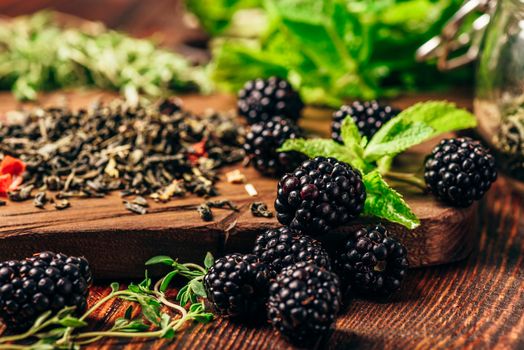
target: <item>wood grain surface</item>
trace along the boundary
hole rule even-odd
[[[466,260],[442,266],[411,270],[399,296],[388,304],[357,300],[351,303],[341,314],[332,333],[319,341],[316,348],[339,349],[524,349],[524,226],[523,205],[521,197],[511,191],[508,181],[501,177],[480,205],[475,238],[471,240],[473,252]],[[198,31],[179,24],[180,13],[168,10],[180,6],[179,1],[99,0],[92,1],[72,0],[1,0],[0,14],[13,15],[28,13],[40,8],[52,7],[91,19],[102,20],[113,27],[124,29],[138,35],[151,32],[151,28],[161,28],[164,37],[174,37],[175,47],[185,40],[177,34],[188,31],[197,37],[203,37]],[[94,344],[91,349],[293,349],[290,345],[274,334],[269,327],[250,327],[225,320],[218,320],[208,325],[200,325],[187,329],[171,341],[130,341],[110,340]],[[126,309],[125,303],[118,301],[108,305],[92,318],[97,328],[112,322]],[[90,303],[94,303],[110,291],[106,283],[99,282],[91,291]],[[466,95],[454,94],[448,96],[461,97],[467,105],[470,101]],[[306,126],[317,123],[313,118],[305,122]],[[409,103],[409,98],[398,103]]]
[[[355,300],[346,307],[337,320],[333,332],[318,342],[314,348],[323,349],[524,349],[524,256],[524,239],[521,198],[510,191],[506,179],[499,179],[480,207],[478,238],[473,240],[474,252],[464,261],[437,267],[427,267],[410,271],[399,295],[388,303],[377,303],[364,300]],[[288,349],[295,349],[273,332],[269,326],[247,326],[219,318],[210,324],[190,326],[171,340],[131,341],[114,339],[100,342],[88,347],[94,349]],[[121,301],[106,304],[91,320],[97,328],[113,322],[125,312],[127,304]],[[94,303],[109,292],[109,288],[100,284],[92,288],[89,303]]]

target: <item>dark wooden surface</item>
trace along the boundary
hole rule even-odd
[[[239,212],[215,209],[212,222],[202,222],[195,208],[205,200],[191,195],[158,204],[151,201],[148,215],[140,216],[126,210],[118,193],[114,193],[102,199],[71,199],[71,208],[59,212],[50,204],[43,209],[35,208],[32,201],[18,203],[10,202],[0,209],[0,219],[4,223],[0,228],[0,260],[15,259],[30,255],[36,251],[58,251],[71,255],[81,255],[89,259],[96,278],[136,278],[142,276],[143,264],[149,257],[157,255],[171,255],[186,261],[200,260],[204,252],[209,251],[218,256],[228,252],[250,252],[257,234],[268,228],[280,226],[275,218],[254,218],[248,208],[253,201],[262,201],[272,209],[276,194],[277,180],[262,176],[252,168],[243,168],[240,163],[229,168],[241,170],[259,194],[255,197],[249,197],[243,185],[229,184],[223,179],[216,185],[220,195],[215,199],[229,199],[239,206]],[[476,207],[463,209],[451,208],[437,202],[433,197],[413,188],[407,187],[402,189],[408,203],[421,221],[421,225],[413,231],[399,225],[386,224],[392,234],[401,239],[410,253],[409,258],[410,265],[415,267],[445,263],[462,259],[471,251],[475,228]],[[185,108],[194,111],[204,108],[228,110],[234,107],[234,98],[222,95],[207,96],[182,96]],[[92,91],[65,94],[67,102],[72,108],[86,107],[95,100],[114,98],[112,94]],[[309,109],[304,116],[309,132],[326,133],[331,112]],[[403,156],[403,169],[414,167],[420,168],[424,158],[438,140],[433,140]],[[363,224],[358,219],[353,224],[321,237],[327,247],[335,248],[342,243],[346,233]],[[14,109],[18,104],[9,93],[0,93],[0,122],[2,118],[1,113]],[[39,103],[44,106],[56,104],[62,94],[58,92],[40,96]],[[397,105],[404,106],[424,97],[419,96],[395,101]]]
[[[501,177],[480,205],[477,235],[472,241],[474,251],[466,260],[448,265],[411,270],[399,296],[390,303],[384,304],[358,300],[349,305],[339,318],[332,334],[319,341],[318,348],[339,349],[524,349],[524,224],[521,213],[523,206],[521,197],[512,192],[507,181]],[[91,19],[103,20],[111,26],[130,31],[137,36],[152,32],[155,27],[179,40],[167,44],[177,47],[182,41],[177,33],[186,31],[173,20],[181,16],[167,10],[179,5],[177,1],[102,0],[94,1],[69,0],[55,1],[33,0],[29,1],[1,0],[0,5],[0,14],[13,15],[30,12],[35,9],[50,6]],[[199,325],[179,334],[173,341],[162,341],[132,342],[113,340],[93,345],[92,349],[172,349],[287,349],[291,347],[272,332],[269,327],[249,327],[232,323],[226,320],[218,320],[208,325]],[[97,325],[113,322],[126,308],[121,301],[106,305],[95,317]],[[109,291],[103,283],[92,288],[90,303],[94,302]],[[190,29],[189,34],[201,37],[198,31]],[[307,123],[317,123],[312,120]]]

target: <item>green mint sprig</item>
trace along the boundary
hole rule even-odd
[[[40,350],[63,349],[77,349],[83,345],[90,344],[106,337],[131,338],[162,338],[171,339],[180,328],[189,321],[208,323],[213,319],[214,315],[206,310],[203,302],[198,300],[198,297],[205,298],[205,292],[201,281],[207,270],[213,263],[213,257],[209,252],[204,259],[204,267],[191,263],[180,263],[168,256],[157,256],[147,261],[145,265],[164,264],[171,266],[173,270],[153,284],[152,279],[148,277],[147,272],[144,280],[137,284],[131,284],[125,289],[121,289],[118,283],[111,283],[111,292],[99,301],[80,316],[75,316],[75,307],[66,307],[54,315],[51,311],[44,313],[36,320],[31,328],[24,333],[5,336],[0,338],[0,349],[23,349]],[[88,325],[87,320],[90,315],[109,301],[116,298],[133,303],[127,309],[122,317],[118,318],[110,328],[106,330],[82,331]],[[175,303],[167,299],[165,293],[171,280],[177,275],[186,278],[188,282],[182,289],[186,288],[187,299],[176,298],[180,303]]]
[[[382,126],[374,136],[369,140],[361,136],[352,118],[348,117],[343,121],[341,129],[342,145],[330,139],[289,139],[278,150],[282,152],[295,151],[303,153],[311,158],[320,156],[332,157],[350,164],[363,173],[363,180],[367,193],[364,214],[381,218],[400,224],[410,229],[417,227],[421,223],[400,194],[388,185],[383,176],[412,182],[420,186],[416,179],[411,179],[409,174],[400,174],[391,172],[392,161],[394,157],[414,146],[444,133],[469,128],[476,127],[476,117],[464,109],[457,108],[453,103],[445,101],[429,101],[416,104],[406,109]]]

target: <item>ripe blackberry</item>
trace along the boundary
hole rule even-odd
[[[399,289],[408,269],[407,251],[399,241],[389,236],[387,229],[383,225],[378,225],[360,229],[346,241],[345,246],[336,254],[335,269],[344,287],[360,294],[382,297],[387,297]]]
[[[266,263],[274,272],[278,273],[284,268],[302,261],[312,262],[321,267],[331,270],[331,266],[330,259],[327,252],[322,246],[320,242],[310,237],[299,233],[287,227],[281,227],[277,229],[270,229],[261,234],[257,237],[253,253]]]
[[[244,145],[245,150],[255,168],[263,174],[270,176],[280,175],[293,170],[302,162],[307,158],[299,152],[278,152],[276,151],[287,139],[302,138],[302,130],[290,120],[279,117],[275,117],[267,122],[261,122],[253,124],[246,137],[246,141]]]
[[[258,312],[262,310],[267,300],[267,296],[269,281],[269,270],[266,264],[260,261],[256,256],[251,254],[243,255],[234,253],[216,260],[204,278],[204,286],[206,290],[208,299],[210,301],[215,312],[223,316],[242,317],[252,317],[254,313]]]
[[[343,121],[347,116],[351,116],[356,124],[362,136],[365,136],[369,139],[388,121],[397,115],[400,111],[387,105],[381,105],[376,101],[363,102],[359,101],[355,101],[350,105],[344,105],[337,111],[333,114],[332,129],[332,139],[341,143],[343,142],[341,135],[341,126]]]
[[[442,140],[433,150],[426,160],[424,177],[428,190],[432,192],[438,199],[450,205],[460,207],[466,207],[472,204],[476,200],[480,200],[497,178],[497,174],[494,157],[479,142],[469,138],[453,138]]]
[[[289,266],[282,271],[271,285],[269,293],[268,316],[273,326],[287,338],[298,343],[306,343],[317,338],[329,329],[334,322],[339,311],[341,302],[341,296],[338,277],[326,269],[307,262],[300,262],[295,265]]]
[[[239,114],[245,117],[249,124],[251,124],[262,121],[267,121],[276,116],[282,116],[296,121],[299,117],[304,105],[299,95],[286,80],[276,77],[271,77],[267,79],[257,79],[246,82],[243,88],[239,91],[237,105]]]
[[[278,221],[282,224],[297,230],[314,235],[323,233],[338,226],[346,224],[362,212],[366,196],[366,191],[359,171],[344,162],[340,162],[333,158],[318,157],[304,162],[292,173],[287,174],[279,181],[275,206]]]
[[[61,254],[57,254],[50,252],[43,252],[21,261],[6,261],[0,263],[0,317],[9,329],[25,329],[31,326],[37,317],[44,312],[49,310],[56,312],[67,306],[76,306],[77,312],[82,312],[87,305],[88,288],[92,281],[90,268],[86,259],[82,257],[72,257]]]

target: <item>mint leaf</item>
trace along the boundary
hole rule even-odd
[[[475,116],[466,110],[459,108],[453,103],[446,101],[429,101],[418,103],[402,111],[396,118],[406,119],[407,120],[423,122],[432,127],[435,131],[432,137],[442,133],[464,129],[476,127],[477,123]]]
[[[175,260],[168,256],[157,256],[150,258],[145,264],[146,266],[158,264],[164,264],[170,266],[172,266],[175,261]]]
[[[362,137],[357,126],[352,117],[348,116],[343,121],[341,127],[341,135],[343,142],[346,147],[353,147],[355,146],[361,148],[362,142]]]
[[[377,160],[385,156],[393,157],[398,154],[415,145],[423,142],[442,133],[474,127],[476,126],[476,120],[475,116],[463,109],[458,108],[452,103],[445,101],[430,101],[418,103],[406,109],[381,127],[368,143],[364,153],[364,159],[369,162]]]
[[[374,216],[382,218],[392,222],[400,224],[410,229],[413,229],[420,225],[420,221],[411,210],[400,194],[390,187],[383,179],[379,172],[375,170],[367,174],[363,177],[363,181],[366,188],[367,196],[365,204],[364,213],[366,215]]]
[[[389,125],[389,133],[385,133],[383,137],[373,137],[366,147],[364,154],[364,158],[369,162],[377,160],[385,156],[394,156],[404,151],[413,146],[418,144],[431,137],[434,133],[434,129],[422,122],[415,122],[398,119]]]
[[[301,139],[289,139],[277,150],[280,152],[295,151],[300,152],[311,158],[320,156],[327,157],[333,157],[340,161],[348,163],[362,172],[362,171],[368,167],[359,154],[349,147],[345,147],[330,139],[313,139],[309,140]]]

